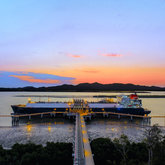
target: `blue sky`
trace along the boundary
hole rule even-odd
[[[165,0],[102,0],[78,0],[59,0],[39,0],[41,1],[33,0],[24,1],[20,0],[6,0],[0,2],[0,70],[9,72],[22,71],[37,73],[57,75],[63,77],[71,77],[75,78],[77,83],[82,82],[94,82],[96,81],[104,83],[119,82],[126,82],[156,85],[165,85],[165,80],[160,79],[164,74],[165,62],[165,44]],[[146,70],[158,70],[159,78],[158,82],[154,82],[154,78],[140,82],[137,80],[142,79],[146,76],[144,75],[133,81],[134,77],[131,78],[132,74],[127,67],[133,67],[138,69],[135,74],[139,74],[141,68],[146,68]],[[124,79],[116,78],[109,72],[105,70],[113,70],[116,66],[116,69],[126,70]],[[104,79],[100,76],[104,75],[114,78],[113,80]],[[107,54],[118,54],[122,56],[101,56]],[[84,71],[89,70],[88,74],[84,75]],[[130,75],[129,79],[126,75]]]
[[[0,87],[19,87],[32,86],[36,87],[45,86],[51,86],[65,84],[71,84],[74,79],[74,78],[69,77],[65,77],[57,76],[49,74],[43,74],[28,72],[13,72],[1,71],[0,74]],[[54,82],[50,82],[53,80],[55,80]]]

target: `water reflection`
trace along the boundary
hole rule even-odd
[[[46,119],[42,120],[42,119],[35,120],[33,119],[29,121],[24,120],[20,120],[20,125],[16,127],[1,127],[0,130],[0,145],[1,145],[6,148],[8,148],[12,146],[13,144],[18,143],[23,143],[32,142],[37,144],[41,144],[45,145],[48,142],[73,142],[74,138],[74,123],[71,122],[71,121],[63,119],[57,119],[57,118],[53,120],[51,119]]]
[[[32,125],[29,124],[25,127],[27,127],[27,132],[30,133],[32,128]]]
[[[112,139],[120,137],[123,134],[127,135],[130,140],[135,141],[140,141],[144,138],[143,133],[146,128],[146,126],[149,126],[149,123],[145,121],[137,119],[138,120],[134,119],[135,120],[131,121],[124,119],[119,119],[121,120],[115,119],[95,119],[86,123],[87,127],[88,133],[90,140],[100,137],[105,137],[112,138]]]

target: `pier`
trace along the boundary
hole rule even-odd
[[[76,119],[75,134],[74,151],[74,165],[94,165],[94,162],[92,153],[89,140],[88,137],[85,123],[83,115],[82,115],[79,113],[76,114]]]
[[[71,119],[71,118],[75,120],[75,130],[74,135],[73,162],[74,165],[94,165],[93,155],[91,150],[90,143],[88,137],[85,121],[85,119],[89,119],[90,120],[96,116],[100,116],[108,118],[115,117],[118,119],[125,117],[130,118],[131,122],[134,118],[139,118],[144,119],[148,121],[150,121],[151,117],[149,116],[136,115],[130,114],[120,113],[110,112],[106,112],[103,108],[101,112],[96,112],[91,110],[93,109],[89,108],[88,103],[83,100],[79,99],[75,99],[74,102],[73,106],[70,108],[66,108],[66,110],[61,112],[62,111],[55,110],[51,112],[36,113],[22,114],[16,114],[12,113],[11,115],[0,115],[0,117],[11,117],[12,119],[12,125],[14,126],[18,126],[20,118],[25,117],[29,119],[30,120],[35,116],[37,116],[41,118],[48,117],[55,117],[59,116],[64,117]]]
[[[9,115],[0,115],[0,117],[11,117],[12,119],[12,125],[14,126],[18,126],[20,118],[27,117],[30,121],[33,117],[34,116],[40,116],[40,118],[47,117],[55,117],[59,115],[70,119],[75,119],[77,113],[82,114],[85,119],[89,119],[90,120],[94,117],[100,116],[108,118],[111,118],[111,116],[116,117],[118,119],[122,119],[120,118],[125,117],[130,118],[131,122],[134,118],[138,118],[143,119],[149,122],[151,118],[165,118],[165,116],[147,116],[137,115],[121,113],[109,112],[101,111],[103,112],[93,112],[92,110],[88,111],[90,110],[88,109],[85,104],[85,109],[82,105],[78,104],[78,105],[73,107],[73,108],[68,111],[68,109],[65,110],[67,111],[61,112],[56,111],[48,112],[39,113],[21,114],[15,114],[13,113]]]

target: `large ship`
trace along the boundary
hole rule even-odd
[[[51,101],[45,102],[32,102],[30,99],[26,105],[19,104],[21,105],[13,105],[11,106],[15,114],[30,114],[34,113],[53,112],[76,112],[80,110],[81,110],[81,112],[95,113],[95,112],[99,113],[104,112],[109,112],[127,114],[146,116],[152,111],[146,110],[142,107],[142,101],[138,98],[137,94],[131,94],[130,96],[122,95],[116,97],[115,101],[112,99],[106,99],[96,102],[89,102],[82,99],[73,99],[72,101],[68,102],[49,102]]]

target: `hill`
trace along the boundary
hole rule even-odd
[[[45,87],[38,87],[38,88],[30,86],[26,87],[18,88],[0,88],[0,91],[34,91],[53,92],[95,92],[112,91],[165,91],[165,88],[161,87],[153,86],[146,86],[130,84],[115,83],[113,84],[102,84],[95,82],[97,83],[81,83],[77,85],[70,85],[66,84],[57,86]]]

